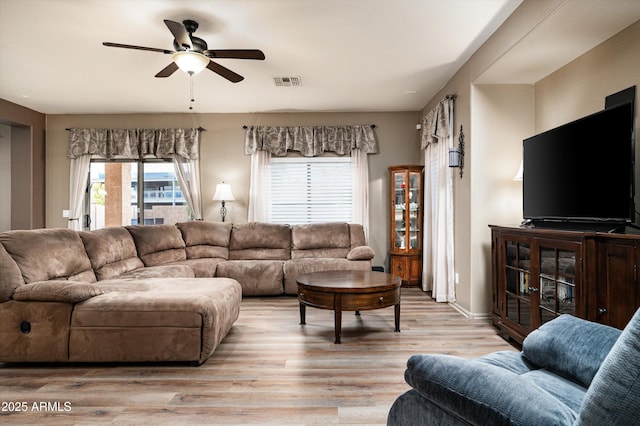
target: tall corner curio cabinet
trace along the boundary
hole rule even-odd
[[[422,266],[423,212],[423,193],[424,167],[419,165],[389,166],[390,178],[390,243],[391,247],[389,252],[390,264],[390,273],[401,278],[403,285],[410,286],[419,285],[421,280]]]

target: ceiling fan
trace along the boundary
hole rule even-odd
[[[173,61],[154,76],[162,78],[171,76],[176,70],[181,69],[191,75],[195,74],[207,68],[234,83],[242,81],[244,77],[211,60],[221,58],[265,60],[265,56],[262,51],[255,49],[237,49],[209,50],[207,44],[204,40],[193,35],[199,25],[195,20],[185,20],[181,23],[165,19],[164,22],[174,37],[173,45],[175,50],[171,50],[108,42],[103,42],[104,46],[150,51],[171,54]]]

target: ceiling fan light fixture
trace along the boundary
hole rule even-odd
[[[198,52],[192,51],[179,51],[174,53],[172,57],[173,60],[181,70],[189,74],[196,74],[202,71],[206,68],[209,63],[210,59]]]

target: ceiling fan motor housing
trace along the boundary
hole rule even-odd
[[[183,24],[185,28],[188,33],[191,40],[191,44],[192,46],[190,50],[195,51],[201,53],[208,49],[207,43],[202,39],[193,35],[194,32],[198,29],[199,25],[196,21],[192,20],[184,20]],[[187,50],[174,39],[173,44],[175,50],[180,51]]]

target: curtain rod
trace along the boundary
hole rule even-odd
[[[201,127],[198,127],[197,130],[201,132],[204,131],[205,131],[207,130]],[[70,128],[65,128],[66,132],[67,131],[73,130]]]
[[[455,100],[457,97],[457,95],[455,94],[449,94],[445,96],[445,99],[451,99]]]
[[[250,127],[246,125],[243,125],[242,128],[246,130],[247,129]],[[369,126],[371,126],[371,128],[376,128],[376,126],[377,125],[373,124]]]

